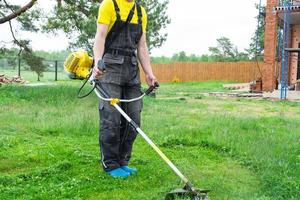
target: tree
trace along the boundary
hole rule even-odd
[[[33,9],[34,5],[36,4],[37,0],[32,0],[28,1],[28,3],[22,6],[11,4],[8,3],[7,0],[1,0],[0,3],[0,24],[8,23],[10,28],[11,33],[13,38],[13,44],[17,45],[20,49],[19,54],[20,55],[23,50],[28,51],[30,51],[29,41],[18,39],[15,35],[13,27],[11,21],[15,18],[18,22],[19,27],[20,25],[20,29],[30,31],[38,31],[37,27],[35,25],[34,21],[36,21],[41,13],[39,9]],[[5,51],[5,46],[1,46],[2,51]]]
[[[169,0],[140,0],[140,3],[144,6],[147,11],[148,15],[148,21],[147,38],[147,42],[150,50],[150,52],[152,48],[157,48],[161,46],[166,41],[167,37],[167,33],[163,34],[160,33],[162,29],[165,29],[170,22],[171,22],[169,18],[166,13],[169,2]]]
[[[258,11],[258,15],[256,16],[257,22],[258,22],[257,27],[254,33],[249,46],[249,49],[246,49],[249,55],[252,59],[255,58],[259,60],[262,60],[263,58],[264,44],[265,26],[265,13],[266,8],[265,6],[259,7],[261,6],[257,4],[255,5]]]
[[[39,18],[40,12],[38,9],[32,9],[35,4],[37,0],[28,1],[28,3],[22,6],[9,4],[6,0],[2,0],[0,3],[0,9],[1,7],[0,13],[1,17],[0,20],[0,24],[7,23],[9,24],[10,29],[13,39],[13,43],[19,47],[19,51],[18,56],[22,57],[30,67],[31,70],[36,72],[38,76],[38,82],[43,75],[43,72],[46,68],[42,61],[43,61],[43,58],[39,57],[34,54],[32,49],[30,46],[30,41],[27,40],[17,39],[15,35],[11,21],[16,18],[22,30],[33,31],[38,31],[38,29],[35,25],[34,20]],[[11,54],[15,49],[11,51],[4,46],[1,46],[1,54]]]
[[[209,47],[209,51],[211,52],[211,57],[216,61],[231,61],[235,59],[236,54],[237,50],[232,43],[229,38],[223,37],[217,39],[217,47]]]
[[[1,7],[0,13],[1,17],[0,20],[0,24],[2,24],[8,22],[13,19],[19,16],[23,13],[24,13],[28,10],[33,7],[33,5],[38,1],[36,0],[32,0],[28,2],[28,3],[21,7],[19,6],[14,5],[10,5],[5,1],[7,0],[3,0],[3,3],[1,0],[0,5],[0,9]],[[10,12],[10,14],[6,14],[9,12]]]
[[[40,77],[43,77],[43,73],[46,69],[47,68],[43,63],[44,58],[37,56],[34,53],[26,51],[22,53],[22,57],[29,66],[32,71],[36,72],[37,76],[37,81],[40,81]]]
[[[248,55],[247,53],[243,52],[239,52],[236,46],[231,42],[229,38],[223,37],[217,39],[217,47],[209,47],[209,50],[211,54],[209,57],[211,61],[223,62],[226,61],[234,61],[249,60]]]
[[[207,54],[203,54],[202,56],[201,54],[200,61],[204,62],[208,62],[209,60],[209,56]]]
[[[45,32],[56,33],[60,30],[66,33],[66,34],[71,41],[70,46],[72,48],[83,48],[91,51],[96,30],[96,23],[98,12],[99,2],[102,2],[102,0],[96,1],[80,0],[74,1],[68,0],[64,0],[63,3],[59,0],[58,3],[54,8],[48,18],[46,24],[42,28]],[[143,5],[148,12],[148,22],[147,39],[150,50],[155,47],[160,47],[166,39],[167,34],[160,35],[160,31],[165,28],[170,21],[166,13],[167,8],[168,4],[168,0],[140,0],[139,2]]]
[[[66,33],[66,34],[70,40],[70,47],[81,48],[91,50],[96,30],[96,22],[99,4],[103,0],[78,0],[74,1],[70,0],[57,0],[50,14],[44,15],[42,10],[34,6],[38,0],[28,0],[28,3],[23,6],[8,4],[6,0],[0,0],[0,24],[8,22],[11,26],[11,20],[16,18],[20,24],[21,29],[27,31],[33,31],[35,32],[40,31],[57,34],[61,30]],[[148,12],[148,21],[147,38],[149,49],[160,47],[167,38],[167,34],[161,34],[161,31],[171,22],[166,13],[169,0],[138,0],[138,2],[142,4]],[[22,50],[26,49],[25,44],[29,41],[19,41],[14,37],[14,41]],[[13,28],[11,27],[11,31],[13,32]]]
[[[165,56],[162,56],[158,57],[151,57],[151,63],[154,64],[166,64],[171,63],[171,58]]]
[[[28,0],[28,3],[22,6],[9,4],[7,0],[0,0],[0,24],[9,23],[11,33],[14,39],[12,43],[20,48],[18,55],[24,57],[31,69],[37,73],[38,77],[42,76],[42,72],[45,68],[42,63],[41,57],[35,55],[30,46],[30,41],[26,40],[18,39],[15,35],[12,25],[11,20],[16,19],[21,30],[25,31],[36,32],[57,33],[61,30],[66,33],[70,40],[70,47],[81,48],[91,51],[96,29],[96,22],[99,4],[103,0],[78,0],[74,1],[70,0],[57,0],[50,14],[45,15],[42,10],[34,6],[39,0]],[[155,47],[160,47],[166,39],[167,34],[160,35],[160,31],[170,23],[170,20],[166,14],[168,4],[168,0],[142,0],[138,1],[148,10],[148,26],[147,39],[150,50]],[[0,50],[5,51],[8,49],[4,46],[0,46]]]

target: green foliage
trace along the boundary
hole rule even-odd
[[[228,60],[234,59],[236,51],[238,51],[234,47],[232,43],[229,38],[223,37],[217,39],[217,47],[209,47],[209,51],[211,52],[212,57],[219,61],[225,60],[229,59]]]
[[[189,55],[189,56],[184,52],[183,51],[178,53],[177,53],[172,56],[171,58],[171,62],[208,62],[209,60],[209,56],[204,54],[205,55],[198,56],[194,54]]]
[[[177,61],[182,61],[183,62],[188,61],[188,57],[184,51],[179,52],[178,54],[174,54],[172,58],[172,60]]]
[[[13,48],[7,48],[4,47],[0,48],[0,58],[9,58],[14,57],[12,58],[16,57],[17,54],[18,56],[19,49]]]
[[[234,61],[249,60],[247,53],[241,52],[238,51],[238,50],[230,40],[231,39],[224,37],[222,37],[217,39],[217,46],[215,47],[209,47],[210,54],[211,52],[210,59],[213,61],[221,62],[228,61]]]
[[[60,61],[64,61],[66,58],[70,53],[70,51],[66,50],[63,50],[59,51],[34,51],[35,54],[40,57],[44,58],[46,60],[53,61],[57,60]]]
[[[85,0],[79,1],[64,1],[64,3],[60,5],[55,6],[53,10],[47,20],[47,23],[43,27],[43,31],[55,33],[60,30],[66,33],[68,37],[72,40],[70,46],[77,49],[82,48],[92,51],[93,41],[96,31],[96,23],[98,12],[99,2],[95,1],[93,2]],[[168,4],[168,0],[160,1],[156,0],[152,0],[148,1],[141,0],[140,3],[145,6],[146,11],[148,11],[148,20],[147,39],[150,50],[154,47],[160,47],[166,39],[167,34],[160,34],[160,31],[165,28],[171,22],[167,16],[166,12]]]
[[[66,50],[54,51],[47,51],[39,50],[37,51],[33,51],[33,53],[37,56],[44,58],[46,60],[54,61],[56,60],[60,61],[64,61],[67,56],[69,55],[70,51]],[[19,49],[13,48],[8,49],[4,48],[0,49],[0,59],[3,58],[16,58],[19,52]]]
[[[38,79],[36,80],[40,81],[40,77],[43,77],[43,73],[46,69],[46,67],[43,62],[44,58],[37,56],[33,53],[32,52],[24,51],[22,54],[22,58],[23,58],[30,68],[30,70],[36,72]]]
[[[98,14],[98,10],[100,1],[79,0],[75,1],[66,0],[64,1],[57,1],[50,13],[44,13],[44,10],[35,6],[32,9],[28,10],[17,18],[21,30],[35,32],[41,31],[56,34],[62,31],[67,35],[70,40],[70,47],[76,49],[83,48],[89,51],[92,51],[93,41],[96,31],[96,22]],[[166,13],[168,4],[168,0],[159,1],[157,0],[149,0],[151,1],[140,0],[140,2],[148,12],[148,20],[147,39],[150,51],[153,48],[161,46],[167,38],[167,34],[162,34],[161,31],[171,22]],[[0,0],[0,15],[4,16],[21,7],[18,5],[13,5],[7,6]]]
[[[257,4],[255,4],[256,7],[259,13],[257,17],[256,18],[258,22],[258,26],[255,31],[255,33],[254,33],[249,46],[249,49],[246,50],[250,57],[251,57],[253,60],[256,56],[258,60],[263,60],[264,41],[265,27],[265,17],[266,7],[264,6],[259,9],[259,5]]]
[[[12,10],[16,10],[17,9],[21,7],[18,5],[10,5],[9,7],[7,6],[6,5],[4,1],[0,1],[0,17],[6,16],[12,12]]]
[[[139,1],[145,8],[147,12],[148,19],[147,32],[147,41],[149,48],[150,52],[152,48],[157,48],[159,47],[166,41],[167,37],[167,33],[162,34],[161,32],[164,28],[165,30],[167,26],[171,22],[169,18],[166,13],[169,2],[169,0],[161,0],[163,1],[155,0],[139,0]]]
[[[159,57],[151,57],[151,62],[154,64],[166,64],[174,62],[230,62],[245,61],[249,61],[249,55],[245,52],[239,52],[235,46],[231,43],[230,39],[229,39],[225,37],[220,37],[222,38],[217,39],[218,44],[217,47],[209,47],[210,54],[209,55],[205,54],[198,56],[194,54],[188,55],[183,51],[176,53],[171,57],[167,57],[163,56]]]
[[[39,81],[41,76],[42,78],[43,76],[43,72],[46,70],[47,66],[43,63],[44,59],[44,57],[39,56],[34,52],[31,49],[27,48],[20,52],[21,51],[15,48],[5,49],[7,48],[2,48],[0,52],[0,59],[6,59],[7,61],[7,65],[9,65],[4,67],[8,67],[11,66],[13,70],[17,67],[17,60],[19,59],[24,60],[29,67],[30,70],[35,72],[36,73],[38,77],[37,80]],[[26,41],[19,41],[27,44]],[[19,56],[17,55],[20,54]]]
[[[244,52],[239,52],[238,50],[230,40],[231,39],[224,37],[222,37],[217,39],[217,46],[215,47],[209,47],[210,54],[209,55],[205,54],[199,56],[194,54],[188,55],[183,51],[174,54],[171,58],[163,56],[159,57],[152,57],[151,59],[152,63],[156,64],[161,63],[163,64],[175,62],[229,62],[246,61],[250,61],[248,53]]]
[[[161,56],[159,57],[151,57],[151,63],[154,64],[167,64],[172,62],[171,59],[171,58],[165,56]]]
[[[26,31],[34,32],[38,32],[40,30],[39,23],[40,19],[43,14],[43,10],[42,10],[39,8],[34,8],[32,9],[31,9],[19,16],[17,19],[20,24],[20,26],[21,30]]]
[[[16,45],[20,48],[17,54],[15,48],[9,49],[4,46],[1,47],[0,53],[1,57],[8,58],[8,65],[13,64],[15,67],[15,59],[17,55],[22,57],[30,67],[31,70],[37,73],[39,81],[39,77],[43,76],[43,71],[47,68],[43,64],[43,58],[36,56],[33,52],[30,46],[30,41],[27,40],[17,39],[13,33],[12,34],[14,39],[12,43]],[[36,32],[39,30],[35,22],[40,19],[41,11],[37,9],[33,9],[31,10],[27,10],[27,12],[23,13],[17,17],[19,24],[18,24],[20,28],[26,31]],[[2,8],[0,12],[0,16],[3,17],[15,12],[17,9],[22,8],[18,5],[14,5],[10,4],[5,1],[0,1],[0,7]],[[10,26],[12,33],[13,31],[12,24],[10,22]]]
[[[12,19],[16,19],[18,23],[17,24],[19,30],[27,31],[36,32],[39,30],[38,23],[41,19],[43,11],[34,5],[32,8],[30,8],[24,12],[23,12],[15,18]],[[19,5],[12,4],[12,2],[8,1],[0,1],[0,16],[1,18],[10,15],[16,11],[22,7]],[[24,46],[22,46],[22,40],[18,40],[14,35],[14,43],[21,48],[27,48]],[[11,31],[14,32],[13,26],[11,24]],[[1,48],[6,47],[3,44]]]
[[[86,49],[91,51],[93,44],[91,40],[94,38],[96,31],[96,21],[98,13],[98,9],[99,3],[97,2],[90,2],[85,0],[83,1],[66,1],[61,5],[56,5],[47,19],[47,23],[41,28],[46,32],[51,33],[55,33],[60,30],[66,33],[71,41],[70,46],[77,49],[82,47]]]

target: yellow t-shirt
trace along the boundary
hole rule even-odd
[[[116,14],[114,4],[112,0],[103,0],[101,4],[100,5],[98,15],[98,23],[106,24],[109,25],[109,31],[110,31],[113,25],[116,20]],[[120,16],[122,21],[126,21],[130,11],[134,5],[134,1],[130,2],[126,0],[116,0],[118,6],[120,10]],[[146,32],[147,22],[147,15],[144,8],[141,5],[142,15],[142,28],[143,32]],[[137,24],[138,20],[137,8],[136,6],[135,11],[135,12],[132,19],[130,23]]]

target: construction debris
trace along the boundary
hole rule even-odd
[[[29,82],[25,80],[22,77],[18,76],[14,76],[10,79],[3,74],[0,74],[0,85],[5,84],[25,84]]]
[[[255,98],[259,98],[263,97],[263,94],[261,93],[234,93],[218,92],[213,92],[209,93],[209,96],[220,97],[240,97]]]
[[[225,89],[234,90],[245,91],[249,91],[250,89],[250,83],[238,83],[236,84],[224,84],[223,87]]]

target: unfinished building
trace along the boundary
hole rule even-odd
[[[262,87],[263,91],[272,91],[278,88],[281,92],[281,98],[285,99],[287,90],[293,88],[298,80],[300,79],[300,0],[267,0],[265,23],[265,38],[264,61],[264,66],[262,69]]]

